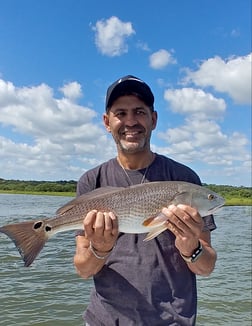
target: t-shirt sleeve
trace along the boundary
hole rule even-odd
[[[97,188],[96,182],[97,184],[97,175],[96,170],[90,170],[82,175],[79,180],[77,184],[76,195],[79,196],[83,194],[87,193]]]

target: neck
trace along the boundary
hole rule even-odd
[[[141,169],[146,168],[152,163],[155,157],[155,154],[151,151],[147,151],[149,152],[143,152],[128,154],[123,153],[119,152],[118,153],[117,159],[119,164],[125,169],[130,170],[137,170]]]

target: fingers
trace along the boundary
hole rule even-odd
[[[167,225],[171,232],[172,231],[176,236],[178,233],[182,235],[188,234],[192,234],[199,235],[201,232],[203,228],[203,221],[199,214],[198,214],[197,210],[192,207],[184,205],[180,205],[176,206],[175,205],[171,205],[167,208],[163,208],[162,213],[166,215],[168,220]]]
[[[87,215],[84,220],[84,227],[86,235],[92,235],[95,231],[98,235],[102,235],[102,234],[107,232],[111,232],[118,227],[118,223],[116,218],[112,212],[98,212],[95,210],[91,210]]]
[[[111,212],[102,212],[95,210],[93,210],[88,213],[84,219],[84,228],[86,237],[94,244],[99,246],[103,245],[108,246],[112,246],[116,240],[118,233],[118,222],[116,216]]]
[[[204,223],[203,220],[197,211],[197,210],[189,206],[183,205],[171,205],[167,208],[163,208],[161,212],[167,216],[167,227],[175,236],[175,245],[180,252],[184,253],[185,256],[190,256],[197,246],[199,242],[200,236],[201,238]]]
[[[187,213],[187,216],[191,218],[194,222],[199,223],[203,220],[202,219],[197,210],[194,208],[190,206],[180,204],[176,207],[178,208],[182,211]],[[185,217],[185,221],[187,220]]]

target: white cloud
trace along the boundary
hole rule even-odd
[[[64,95],[65,97],[70,99],[73,100],[80,98],[82,96],[82,92],[81,85],[79,83],[75,82],[71,82],[67,84],[65,84],[62,88],[61,86],[60,90]]]
[[[217,56],[202,62],[197,71],[187,70],[187,75],[183,82],[187,83],[191,82],[198,86],[205,87],[213,87],[216,91],[226,93],[236,102],[242,104],[251,104],[251,72],[252,68],[251,63],[251,58],[252,56],[251,53],[246,56],[234,57],[229,58],[225,60]]]
[[[73,179],[79,177],[83,171],[82,164],[85,156],[86,167],[92,165],[94,160],[97,164],[107,158],[111,157],[114,150],[114,144],[112,140],[108,138],[105,131],[100,124],[95,122],[96,112],[86,107],[77,104],[70,99],[72,98],[76,99],[80,94],[80,89],[77,82],[65,85],[61,88],[68,97],[55,99],[52,88],[44,84],[34,87],[16,87],[11,83],[0,79],[0,126],[3,125],[3,131],[8,130],[6,137],[1,131],[0,144],[0,170],[5,172],[5,176],[9,172],[12,179],[14,174],[18,178],[24,178],[28,179],[31,174],[34,179],[51,179],[55,180],[64,178],[67,179]]]
[[[169,64],[175,64],[176,62],[176,60],[171,53],[164,49],[160,49],[160,50],[154,53],[149,57],[150,67],[154,69],[162,69],[168,65]]]
[[[136,47],[144,51],[149,52],[150,50],[150,49],[147,43],[146,42],[138,41],[136,45]]]
[[[243,164],[251,160],[249,153],[246,149],[246,145],[248,144],[248,140],[245,135],[234,131],[231,135],[224,134],[221,130],[220,126],[213,121],[208,120],[204,121],[199,121],[191,118],[187,118],[184,125],[174,128],[170,128],[164,132],[159,132],[158,137],[163,140],[169,145],[166,149],[158,149],[164,153],[184,162],[190,162],[201,161],[208,165],[213,165],[225,167],[228,166],[235,166],[236,161]]]
[[[214,121],[206,120],[205,121],[192,119],[191,118],[187,118],[184,125],[175,128],[171,128],[167,130],[167,131],[163,133],[159,133],[159,137],[165,140],[165,141],[173,146],[174,145],[189,142],[191,144],[189,148],[194,149],[199,148],[207,146],[209,148],[214,149],[220,145],[226,146],[227,136],[222,134],[219,126]],[[182,151],[186,150],[182,145],[181,150]]]
[[[30,87],[17,87],[12,83],[0,79],[0,169],[1,173],[0,177],[22,179],[38,179],[43,180],[78,179],[84,171],[114,156],[116,152],[114,143],[111,137],[107,135],[100,121],[96,121],[97,113],[93,110],[77,103],[77,99],[82,93],[78,83],[65,84],[61,88],[64,96],[56,98],[53,89],[46,84]],[[250,160],[248,148],[248,139],[242,133],[234,131],[229,134],[222,131],[220,125],[215,121],[224,115],[226,106],[224,101],[216,98],[210,94],[196,89],[185,88],[185,89],[166,91],[166,99],[173,112],[183,114],[184,122],[175,128],[170,128],[162,132],[157,133],[157,144],[164,141],[164,146],[151,145],[154,150],[185,163],[201,162],[204,166],[203,174],[211,166],[219,171],[229,168],[228,173],[237,172],[237,166],[241,168],[243,175],[248,175]],[[229,184],[237,176],[233,174]],[[165,123],[165,118],[161,123]]]
[[[98,21],[93,29],[95,32],[95,42],[97,47],[102,54],[113,57],[115,56],[119,56],[124,53],[128,52],[128,46],[125,39],[136,33],[135,32],[130,22],[123,22],[117,17],[114,16],[106,20],[102,20]]]
[[[207,93],[200,89],[186,88],[180,89],[169,89],[165,90],[164,97],[168,102],[170,109],[174,112],[182,114],[186,114],[195,115],[199,119],[204,119],[217,118],[223,115],[226,109],[226,105],[224,100],[215,98],[211,93]]]
[[[52,136],[62,134],[61,138],[73,127],[77,128],[81,131],[96,115],[95,111],[72,102],[70,98],[55,99],[53,96],[53,90],[44,84],[34,87],[25,87],[21,88],[9,87],[10,91],[5,94],[5,97],[9,98],[8,103],[0,97],[0,122],[6,125],[12,126],[15,130],[25,134],[32,134],[37,137],[48,136],[49,133]],[[0,94],[3,86],[3,91],[6,91],[7,88],[5,84],[11,84],[2,82],[0,88]],[[65,89],[67,86],[63,86]]]
[[[223,99],[214,97],[211,93],[207,93],[200,89],[186,88],[181,89],[167,89],[164,94],[164,98],[168,102],[169,108],[172,112],[184,115],[184,121],[180,126],[173,128],[169,128],[162,132],[158,132],[158,138],[165,142],[165,147],[156,147],[156,150],[179,161],[189,164],[200,162],[205,165],[203,175],[210,180],[213,178],[214,169],[224,174],[220,178],[225,179],[225,169],[229,168],[229,172],[236,185],[241,184],[237,178],[237,167],[241,168],[241,174],[248,175],[249,167],[251,163],[251,156],[248,149],[249,145],[249,140],[245,135],[240,132],[233,131],[232,133],[228,134],[222,131],[220,126],[216,121],[223,117],[226,109],[226,104]],[[206,175],[206,166],[209,166],[209,174]]]

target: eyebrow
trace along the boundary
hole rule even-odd
[[[146,108],[142,106],[136,106],[138,107],[130,108],[131,109],[121,107],[115,108],[111,110],[111,112],[115,112],[113,113],[120,111],[127,111],[131,110],[133,111],[142,110],[147,111],[147,108]]]

